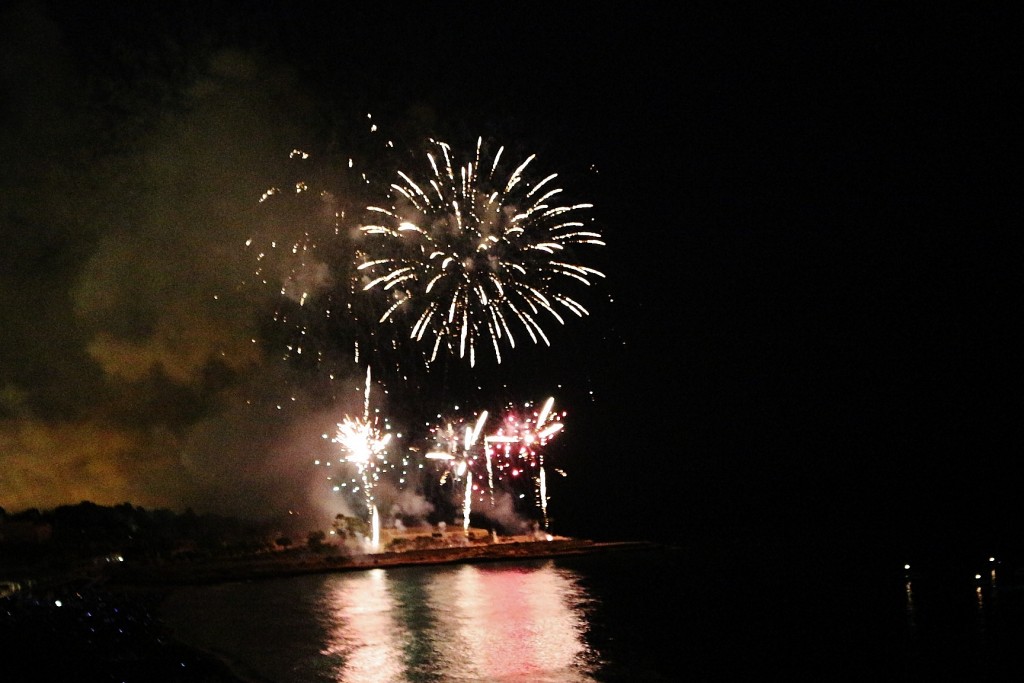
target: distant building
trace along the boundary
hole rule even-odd
[[[390,528],[381,529],[381,544],[384,548],[405,549],[459,546],[468,543],[482,543],[491,539],[491,534],[488,530],[472,527],[468,529],[425,525],[400,529]]]

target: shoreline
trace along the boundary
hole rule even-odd
[[[114,588],[153,588],[215,583],[229,581],[266,579],[309,574],[360,571],[377,568],[392,568],[522,560],[587,554],[631,549],[635,550],[661,548],[660,544],[644,541],[621,541],[603,542],[558,537],[552,540],[517,540],[456,546],[351,555],[319,553],[304,550],[291,554],[283,554],[273,557],[255,556],[235,559],[169,563],[162,565],[113,566],[103,582]]]

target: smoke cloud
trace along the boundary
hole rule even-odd
[[[4,134],[0,139],[0,242],[0,316],[4,322],[0,357],[0,505],[9,510],[50,507],[84,500],[260,516],[291,510],[321,519],[335,509],[312,463],[326,446],[321,436],[338,420],[328,394],[262,346],[259,333],[273,311],[265,293],[246,286],[256,265],[244,244],[257,228],[256,206],[292,150],[306,141],[311,108],[293,73],[232,49],[181,59],[194,73],[153,83],[140,80],[116,84],[118,113],[87,74],[79,73],[74,42],[30,3],[6,9],[0,37],[2,90],[11,96],[1,111]],[[316,286],[330,277],[323,265],[302,286]]]

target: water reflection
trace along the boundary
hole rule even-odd
[[[374,570],[361,575],[336,575],[327,582],[326,645],[322,654],[334,661],[335,679],[344,683],[430,680],[563,682],[592,680],[595,658],[585,642],[587,622],[585,612],[589,599],[574,573],[549,562],[532,566],[503,567],[467,565],[429,572],[393,570]]]
[[[328,592],[328,633],[322,655],[341,660],[338,681],[394,681],[405,680],[401,645],[409,636],[399,620],[395,619],[394,606],[385,571],[381,569],[372,569],[360,575],[347,576],[344,581],[335,581]]]

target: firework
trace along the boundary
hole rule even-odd
[[[379,324],[378,301],[364,293],[358,263],[359,228],[354,216],[362,216],[367,205],[380,196],[381,173],[372,169],[396,167],[385,150],[393,145],[388,140],[384,149],[375,145],[351,156],[332,154],[323,158],[294,148],[275,182],[258,195],[249,236],[243,246],[254,267],[238,284],[255,295],[254,301],[266,311],[251,341],[299,372],[292,375],[304,389],[315,385],[318,396],[337,400],[337,379],[350,375],[352,365],[373,367],[374,376],[385,385],[394,380],[425,383],[422,373],[429,370],[422,346]]]
[[[344,217],[344,209],[336,194],[322,188],[323,183],[313,179],[309,153],[295,148],[289,155],[287,170],[294,172],[292,180],[268,187],[258,199],[259,209],[253,213],[252,233],[244,245],[254,260],[256,269],[241,284],[277,299],[273,314],[274,327],[279,328],[274,336],[284,358],[315,362],[324,360],[325,350],[316,346],[312,334],[335,314],[338,285],[352,275],[339,270],[338,265],[347,262],[339,257],[336,245],[340,222]]]
[[[515,478],[525,473],[535,472],[534,486],[537,503],[541,511],[545,530],[548,526],[547,501],[547,476],[544,460],[544,447],[563,429],[565,413],[553,412],[554,399],[550,396],[539,409],[528,416],[522,417],[514,410],[509,410],[505,415],[498,430],[484,438],[488,464],[494,460],[499,471]]]
[[[448,466],[441,478],[442,485],[450,475],[457,479],[464,479],[465,483],[463,497],[463,528],[468,534],[470,515],[472,504],[473,478],[472,467],[477,457],[479,437],[488,414],[486,410],[477,417],[474,426],[450,422],[434,428],[435,449],[426,454],[426,458],[443,462]]]
[[[343,460],[356,466],[367,508],[369,519],[374,535],[372,542],[375,548],[379,543],[379,521],[377,503],[375,496],[375,488],[383,468],[388,464],[387,447],[391,439],[391,433],[379,429],[377,417],[371,417],[370,409],[371,373],[368,367],[366,377],[364,394],[363,415],[357,419],[346,415],[341,422],[337,424],[337,432],[332,441],[339,444],[344,455]]]
[[[535,343],[551,344],[541,322],[552,319],[564,325],[566,311],[582,318],[589,312],[565,291],[567,286],[589,285],[603,273],[577,262],[572,250],[583,245],[603,245],[602,236],[576,217],[592,204],[560,204],[557,198],[563,190],[554,186],[555,173],[535,183],[526,176],[534,154],[506,174],[501,164],[502,147],[485,167],[481,167],[482,139],[478,139],[474,158],[456,169],[449,144],[431,140],[435,149],[427,154],[430,174],[418,182],[410,175],[399,171],[400,182],[392,184],[391,207],[367,207],[380,221],[360,228],[365,238],[358,268],[364,276],[363,290],[380,290],[394,297],[379,321],[411,321],[410,339],[433,341],[428,363],[435,361],[441,348],[475,364],[478,346],[490,346],[500,364],[502,346],[515,347],[516,335],[524,332]]]

